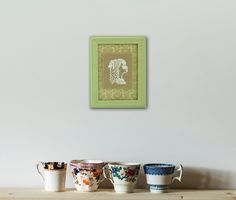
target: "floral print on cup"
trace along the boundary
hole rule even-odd
[[[80,163],[78,162],[77,164],[73,163],[70,163],[72,175],[73,175],[74,179],[75,186],[78,191],[88,192],[92,192],[97,190],[100,182],[104,179],[103,175],[103,164],[95,164],[87,163],[89,164],[84,163]]]
[[[111,166],[111,171],[113,178],[119,178],[117,179],[125,181],[130,182],[136,182],[140,167],[134,167],[118,166]]]

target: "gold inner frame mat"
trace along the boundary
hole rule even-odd
[[[98,47],[98,100],[137,100],[138,98],[138,44],[99,44]]]

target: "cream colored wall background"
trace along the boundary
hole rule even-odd
[[[187,0],[73,0],[0,0],[0,163],[0,186],[42,186],[42,182],[36,171],[35,166],[38,161],[55,160],[65,160],[87,158],[122,161],[155,162],[165,162],[182,163],[185,167],[184,182],[177,187],[214,188],[236,188],[236,127],[235,123],[236,119],[236,78],[236,0],[201,0],[197,1]],[[148,39],[148,108],[144,110],[90,110],[89,105],[89,50],[88,39],[90,35],[146,35]],[[68,176],[67,187],[73,186],[71,177]],[[144,181],[142,176],[139,185]]]

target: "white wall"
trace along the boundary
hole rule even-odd
[[[181,0],[73,0],[0,0],[0,170],[0,186],[41,186],[42,182],[36,171],[35,166],[38,161],[55,160],[65,160],[87,158],[122,161],[155,162],[165,162],[182,163],[185,167],[184,182],[177,187],[218,188],[236,188],[236,137],[235,132],[236,108],[235,104],[236,98],[235,80],[236,66],[236,0],[201,0],[197,1]],[[88,38],[92,35],[146,35],[148,39],[148,108],[144,110],[90,110],[89,105],[89,51]],[[74,186],[68,173],[68,187]]]

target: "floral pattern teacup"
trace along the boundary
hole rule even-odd
[[[104,176],[110,180],[114,186],[115,191],[119,193],[128,193],[133,192],[134,187],[137,181],[137,180],[139,173],[140,168],[140,164],[136,163],[128,163],[118,162],[108,163],[108,167],[105,168],[104,172]]]
[[[73,174],[75,186],[78,191],[89,192],[97,191],[99,184],[99,183],[103,181],[103,168],[105,164],[103,161],[95,160],[72,160],[70,163],[70,164],[72,171],[72,176]]]

